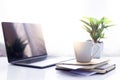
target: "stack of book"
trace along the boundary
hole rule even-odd
[[[98,73],[106,73],[114,69],[115,69],[116,65],[115,64],[111,64],[109,59],[107,58],[102,58],[98,59],[92,59],[90,62],[86,63],[77,62],[76,60],[72,60],[61,62],[56,64],[56,69],[59,70],[72,71],[70,72],[79,73],[87,72]]]

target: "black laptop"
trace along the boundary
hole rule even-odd
[[[43,68],[52,66],[61,61],[70,60],[74,58],[68,57],[60,57],[52,56],[48,56],[43,35],[41,25],[37,24],[25,23],[2,22],[2,26],[4,38],[6,49],[7,56],[8,58],[8,62],[15,65],[26,66],[28,67]]]

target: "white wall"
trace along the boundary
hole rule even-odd
[[[63,55],[70,54],[74,54],[73,48],[72,46],[73,42],[77,40],[84,41],[91,38],[89,36],[81,27],[80,19],[84,16],[91,16],[95,17],[100,18],[103,16],[105,16],[113,20],[113,21],[116,25],[115,27],[111,28],[107,31],[106,32],[106,39],[103,40],[105,45],[104,44],[104,49],[105,55],[120,55],[119,50],[120,52],[120,37],[118,36],[116,36],[120,34],[119,20],[120,18],[119,1],[120,0],[0,0],[0,22],[3,21],[25,22],[40,23],[42,26],[44,30],[44,34],[48,51],[49,52],[59,54],[65,54]],[[1,31],[1,27],[0,30],[0,41],[3,42]]]

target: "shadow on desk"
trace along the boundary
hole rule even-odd
[[[41,80],[45,78],[45,70],[42,70],[34,68],[28,68],[19,66],[9,65],[8,68],[7,76],[7,80]]]
[[[104,74],[97,74],[90,76],[84,76],[76,74],[66,71],[60,71],[55,69],[55,66],[53,67],[42,69],[31,68],[18,66],[10,65],[8,65],[7,78],[7,80],[98,80],[99,77],[99,80],[103,80],[112,75],[117,70],[114,70],[108,73]]]

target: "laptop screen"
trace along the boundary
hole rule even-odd
[[[31,58],[34,57],[42,56],[47,55],[47,54],[44,41],[42,32],[41,27],[41,26],[37,24],[23,23],[18,23],[6,22],[2,22],[2,25],[4,37],[5,43],[8,59],[9,62],[14,61],[25,59]]]

